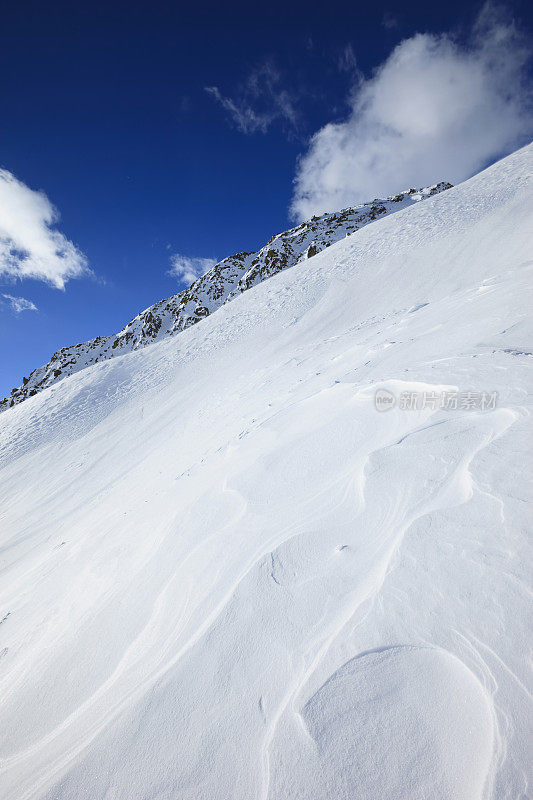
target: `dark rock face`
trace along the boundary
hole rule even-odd
[[[47,364],[34,370],[19,386],[13,389],[10,397],[0,401],[0,412],[7,409],[81,369],[106,359],[144,347],[155,341],[180,332],[203,319],[222,305],[253,286],[286,269],[316,255],[326,248],[372,222],[450,188],[451,184],[442,182],[426,189],[412,189],[384,200],[376,199],[369,203],[313,218],[285,232],[275,235],[257,252],[242,252],[223,259],[184,291],[156,303],[138,315],[117,334],[96,338],[87,342],[63,348],[55,353]]]

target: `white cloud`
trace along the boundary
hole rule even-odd
[[[217,100],[226,111],[234,124],[242,133],[249,134],[259,131],[265,133],[274,121],[281,120],[290,130],[296,130],[298,123],[298,116],[292,95],[281,86],[281,75],[273,65],[267,62],[252,72],[243,86],[239,90],[235,99],[223,95],[217,86],[205,87],[205,91]]]
[[[370,79],[360,81],[352,94],[350,116],[345,122],[327,124],[313,136],[308,152],[298,162],[291,212],[299,220],[415,186],[419,187],[444,180],[456,183],[470,176],[494,159],[525,143],[531,128],[531,95],[525,88],[525,66],[531,54],[527,42],[500,9],[489,4],[484,7],[466,44],[461,44],[450,35],[418,34],[401,42]]]
[[[11,308],[17,314],[23,311],[29,310],[34,311],[38,310],[36,305],[33,302],[22,297],[13,296],[8,294],[1,294],[4,300]]]
[[[10,279],[32,278],[44,281],[62,290],[69,279],[90,274],[86,257],[55,226],[60,216],[43,192],[34,191],[18,180],[8,170],[0,169],[0,276]]]
[[[167,274],[172,277],[176,278],[187,287],[217,263],[214,259],[198,257],[189,257],[178,254],[171,255],[171,267]]]

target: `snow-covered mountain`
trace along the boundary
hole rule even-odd
[[[518,800],[531,794],[531,694],[529,610],[531,549],[527,536],[531,481],[532,147],[527,147],[460,185],[378,221],[244,293],[179,335],[85,368],[10,409],[0,418],[0,639],[0,794],[10,800],[496,800]]]
[[[0,401],[0,411],[12,406],[70,375],[92,364],[141,348],[158,340],[186,329],[251,287],[279,272],[308,258],[373,221],[450,188],[451,184],[442,182],[424,189],[411,189],[384,200],[377,199],[359,206],[313,218],[288,231],[274,236],[257,252],[243,252],[223,259],[197,280],[186,290],[156,303],[138,315],[117,334],[97,337],[87,342],[63,348],[55,353],[47,364],[34,370],[22,385],[13,389],[10,397]]]

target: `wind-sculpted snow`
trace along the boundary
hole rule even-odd
[[[384,200],[376,199],[366,204],[313,218],[286,232],[273,236],[260,251],[249,253],[241,253],[225,258],[193,283],[188,289],[155,304],[138,315],[116,335],[97,337],[87,342],[63,348],[55,353],[47,364],[33,371],[22,385],[13,389],[10,397],[0,401],[0,412],[11,407],[68,376],[92,364],[138,349],[184,330],[205,317],[246,290],[281,271],[309,258],[336,242],[374,221],[450,188],[451,184],[442,182],[424,189],[411,189]]]
[[[9,800],[134,800],[376,800],[524,800],[530,793],[531,676],[529,671],[527,502],[530,498],[530,292],[531,152],[528,147],[456,188],[359,231],[321,254],[256,286],[181,334],[80,371],[2,414],[0,426],[0,480],[2,571],[0,598],[0,789]],[[430,399],[458,390],[460,397],[498,396],[484,411],[478,402],[444,410]],[[393,409],[380,413],[373,402],[378,388],[397,399]],[[427,400],[412,410],[402,400],[414,395]]]
[[[490,694],[464,663],[445,650],[426,646],[400,646],[379,649],[355,657],[335,672],[304,706],[301,712],[310,740],[307,746],[309,756],[302,765],[301,756],[295,752],[292,779],[299,797],[314,800],[330,797],[383,798],[393,797],[420,798],[446,797],[455,800],[471,800],[477,796],[489,773],[494,747],[494,713]],[[386,770],[376,769],[377,765],[386,765]]]

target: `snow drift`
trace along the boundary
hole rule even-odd
[[[86,368],[7,411],[0,418],[2,583],[0,596],[1,788],[8,800],[154,799],[219,800],[349,800],[462,800],[526,798],[529,790],[527,743],[531,715],[528,673],[526,500],[530,498],[530,418],[531,149],[527,147],[459,186],[368,226],[318,255],[256,286],[176,337]],[[384,413],[374,406],[376,389],[388,392],[396,404]]]

